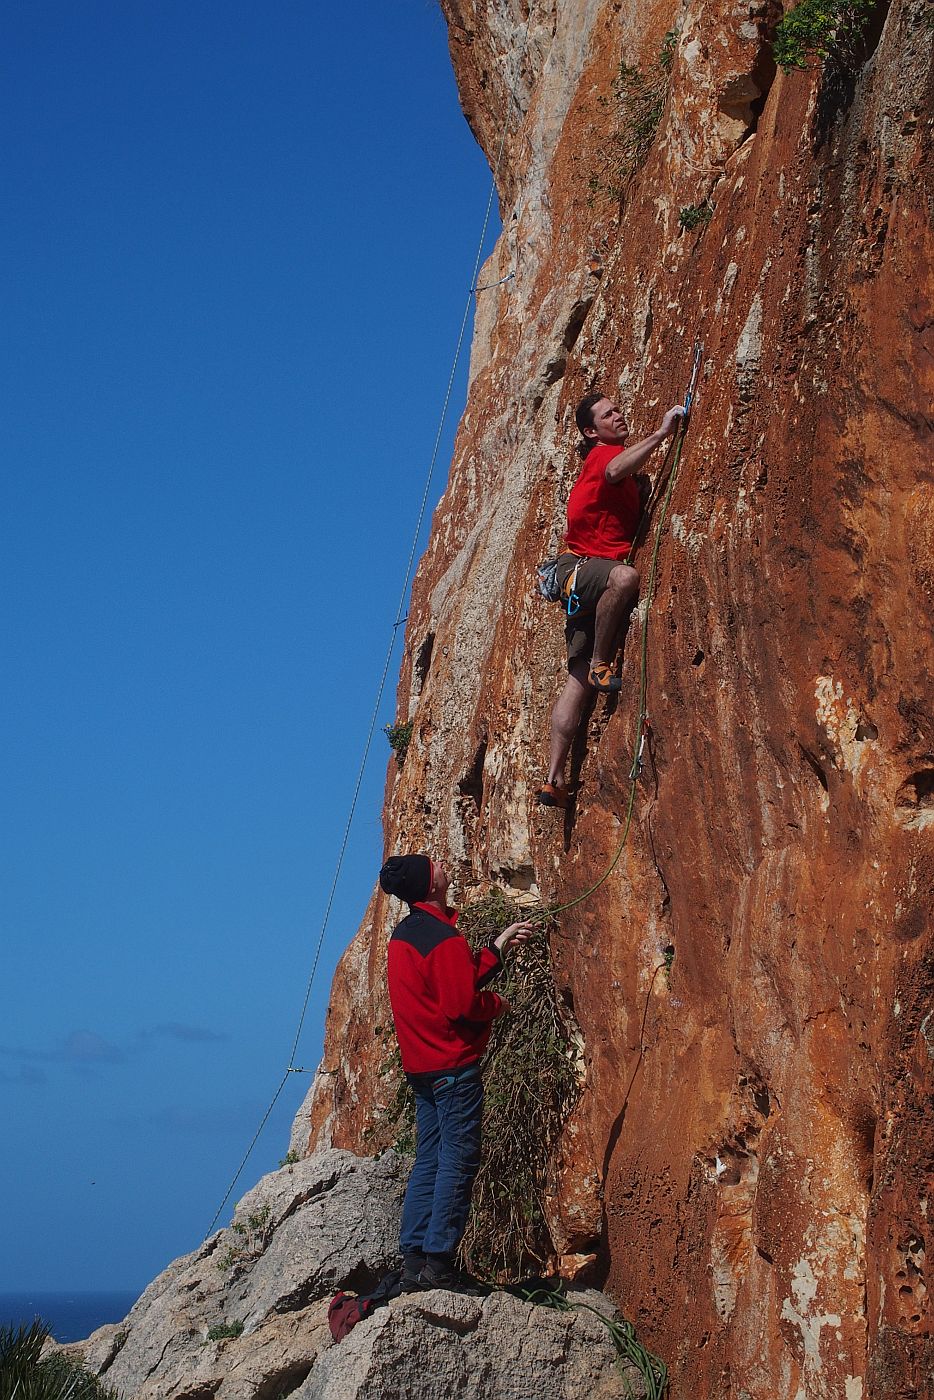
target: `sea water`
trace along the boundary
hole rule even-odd
[[[64,1343],[82,1340],[102,1324],[122,1321],[139,1296],[136,1292],[72,1292],[0,1293],[0,1326],[27,1326],[39,1318],[47,1325],[56,1341]]]

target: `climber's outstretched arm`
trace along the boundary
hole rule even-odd
[[[605,478],[609,484],[616,484],[625,478],[638,472],[658,446],[676,430],[685,412],[684,406],[678,405],[669,410],[665,415],[659,429],[638,443],[626,448],[608,463],[605,470]]]

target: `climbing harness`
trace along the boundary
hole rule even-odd
[[[565,902],[548,907],[532,917],[532,921],[545,921],[585,901],[603,885],[617,866],[627,842],[633,818],[637,785],[642,769],[642,757],[647,737],[650,732],[647,713],[648,643],[649,620],[655,591],[660,545],[677,476],[703,358],[703,345],[698,339],[695,343],[690,379],[684,402],[685,412],[680,426],[668,449],[659,474],[659,482],[665,482],[655,533],[646,587],[640,654],[639,700],[633,750],[634,756],[629,775],[629,791],[622,835],[616,850],[607,868],[597,881],[580,894]],[[651,501],[646,514],[652,511]]]
[[[212,1232],[243,1171],[290,1076],[311,1071],[294,1063],[307,1012],[311,993],[347,847],[398,632],[404,620],[405,602],[413,571],[418,541],[427,508],[429,494],[471,311],[476,293],[488,289],[477,284],[498,178],[502,164],[511,113],[517,99],[519,79],[528,45],[533,11],[530,5],[523,40],[516,61],[496,159],[492,168],[491,182],[464,308],[414,531],[398,606],[379,682],[332,881],[287,1065],[256,1131],[211,1221],[207,1234]],[[510,273],[502,282],[509,282],[515,273]]]
[[[561,602],[569,619],[575,616],[581,605],[581,600],[576,591],[576,584],[579,570],[582,564],[587,562],[588,556],[576,556],[577,562],[564,584],[560,583],[558,572],[560,561],[569,551],[564,551],[561,555],[542,561],[536,569],[538,591],[545,600],[551,602]]]

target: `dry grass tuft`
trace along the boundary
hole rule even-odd
[[[511,1012],[495,1022],[484,1064],[485,1107],[483,1155],[461,1253],[464,1264],[477,1274],[504,1280],[542,1268],[552,1250],[542,1202],[554,1148],[580,1090],[574,1027],[557,994],[552,976],[547,933],[543,925],[525,945],[508,955],[506,967],[493,985],[510,1002]],[[512,922],[542,911],[521,910],[497,888],[462,913],[459,925],[475,950]]]

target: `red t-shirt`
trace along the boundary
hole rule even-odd
[[[641,515],[641,504],[638,486],[634,477],[628,476],[615,485],[606,481],[605,472],[607,465],[625,449],[616,445],[597,443],[584,460],[581,471],[568,499],[566,542],[567,548],[575,553],[596,558],[623,560],[629,555]]]

